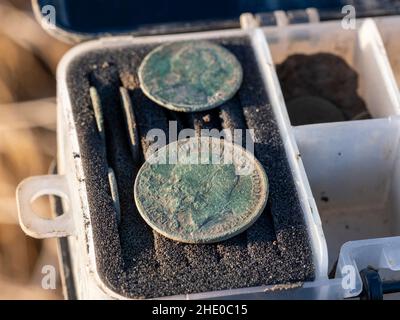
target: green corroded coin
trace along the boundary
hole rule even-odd
[[[235,56],[223,47],[206,41],[187,41],[166,44],[156,48],[147,55],[139,68],[139,78],[142,90],[149,98],[162,106],[175,111],[194,112],[213,108],[230,99],[240,87],[242,80],[242,68]]]
[[[261,165],[252,154],[235,144],[215,138],[198,137],[176,141],[153,153],[140,169],[135,182],[134,191],[136,205],[142,217],[154,230],[168,238],[185,243],[210,243],[224,240],[234,236],[248,228],[261,214],[265,206],[268,195],[268,183],[266,174]]]

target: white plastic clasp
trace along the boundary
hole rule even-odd
[[[65,176],[61,175],[46,175],[42,176],[31,177],[22,181],[17,188],[16,194],[18,210],[19,222],[21,227],[25,233],[35,238],[46,238],[63,237],[72,235],[74,230],[74,226],[69,203],[70,200],[67,181]],[[39,216],[33,211],[32,204],[36,199],[44,195],[55,195],[61,197],[66,203],[66,210],[63,214],[52,219],[43,218]]]

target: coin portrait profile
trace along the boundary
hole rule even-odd
[[[171,143],[156,152],[175,152],[192,144],[195,139],[204,139],[203,142],[216,145],[220,143],[225,151],[230,148],[234,151],[240,151],[246,164],[252,163],[251,171],[245,174],[238,174],[240,163],[235,161],[229,164],[210,162],[214,155],[210,154],[209,163],[193,164],[187,162],[172,164],[152,164],[148,161],[141,167],[135,182],[135,201],[141,215],[150,226],[159,233],[173,240],[189,243],[210,243],[225,240],[238,234],[246,229],[255,222],[264,209],[268,194],[268,184],[265,172],[260,163],[249,152],[237,145],[215,138],[189,138]],[[217,150],[212,146],[211,150]]]
[[[157,47],[146,56],[139,67],[138,75],[141,88],[146,96],[161,106],[175,111],[188,112],[193,112],[211,109],[220,105],[234,96],[241,84],[243,75],[241,65],[235,56],[225,48],[210,41],[192,41],[174,42]]]

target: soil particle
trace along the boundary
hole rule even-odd
[[[284,61],[276,66],[277,73],[288,110],[289,116],[293,125],[301,125],[305,124],[329,122],[357,119],[361,114],[363,119],[370,118],[365,103],[357,92],[359,84],[358,74],[348,65],[344,59],[336,55],[328,53],[319,53],[310,55],[300,54],[295,54],[290,56]]]

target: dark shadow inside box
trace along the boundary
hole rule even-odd
[[[162,108],[147,98],[140,89],[137,72],[143,57],[158,44],[135,45],[91,51],[77,57],[68,68],[67,82],[78,136],[91,216],[97,265],[102,280],[113,290],[127,297],[148,298],[265,285],[313,280],[314,276],[312,253],[307,231],[295,186],[277,124],[274,117],[251,44],[247,36],[212,39],[212,41],[223,45],[235,55],[242,65],[244,73],[243,83],[237,94],[229,101],[214,110],[197,113],[178,113]],[[208,128],[254,129],[255,155],[265,168],[270,184],[270,193],[267,206],[260,218],[246,231],[230,239],[214,244],[184,244],[170,240],[154,232],[142,219],[135,205],[133,191],[135,177],[144,159],[143,155],[150,143],[146,138],[147,132],[156,127],[168,133],[168,123],[173,120],[178,121],[178,129],[189,128],[199,129]],[[135,117],[140,144],[140,154],[132,156],[120,93],[120,87],[127,88]],[[97,89],[104,117],[105,141],[98,131],[89,90],[91,86]],[[108,180],[108,166],[115,172],[120,202],[121,219],[118,225]]]

